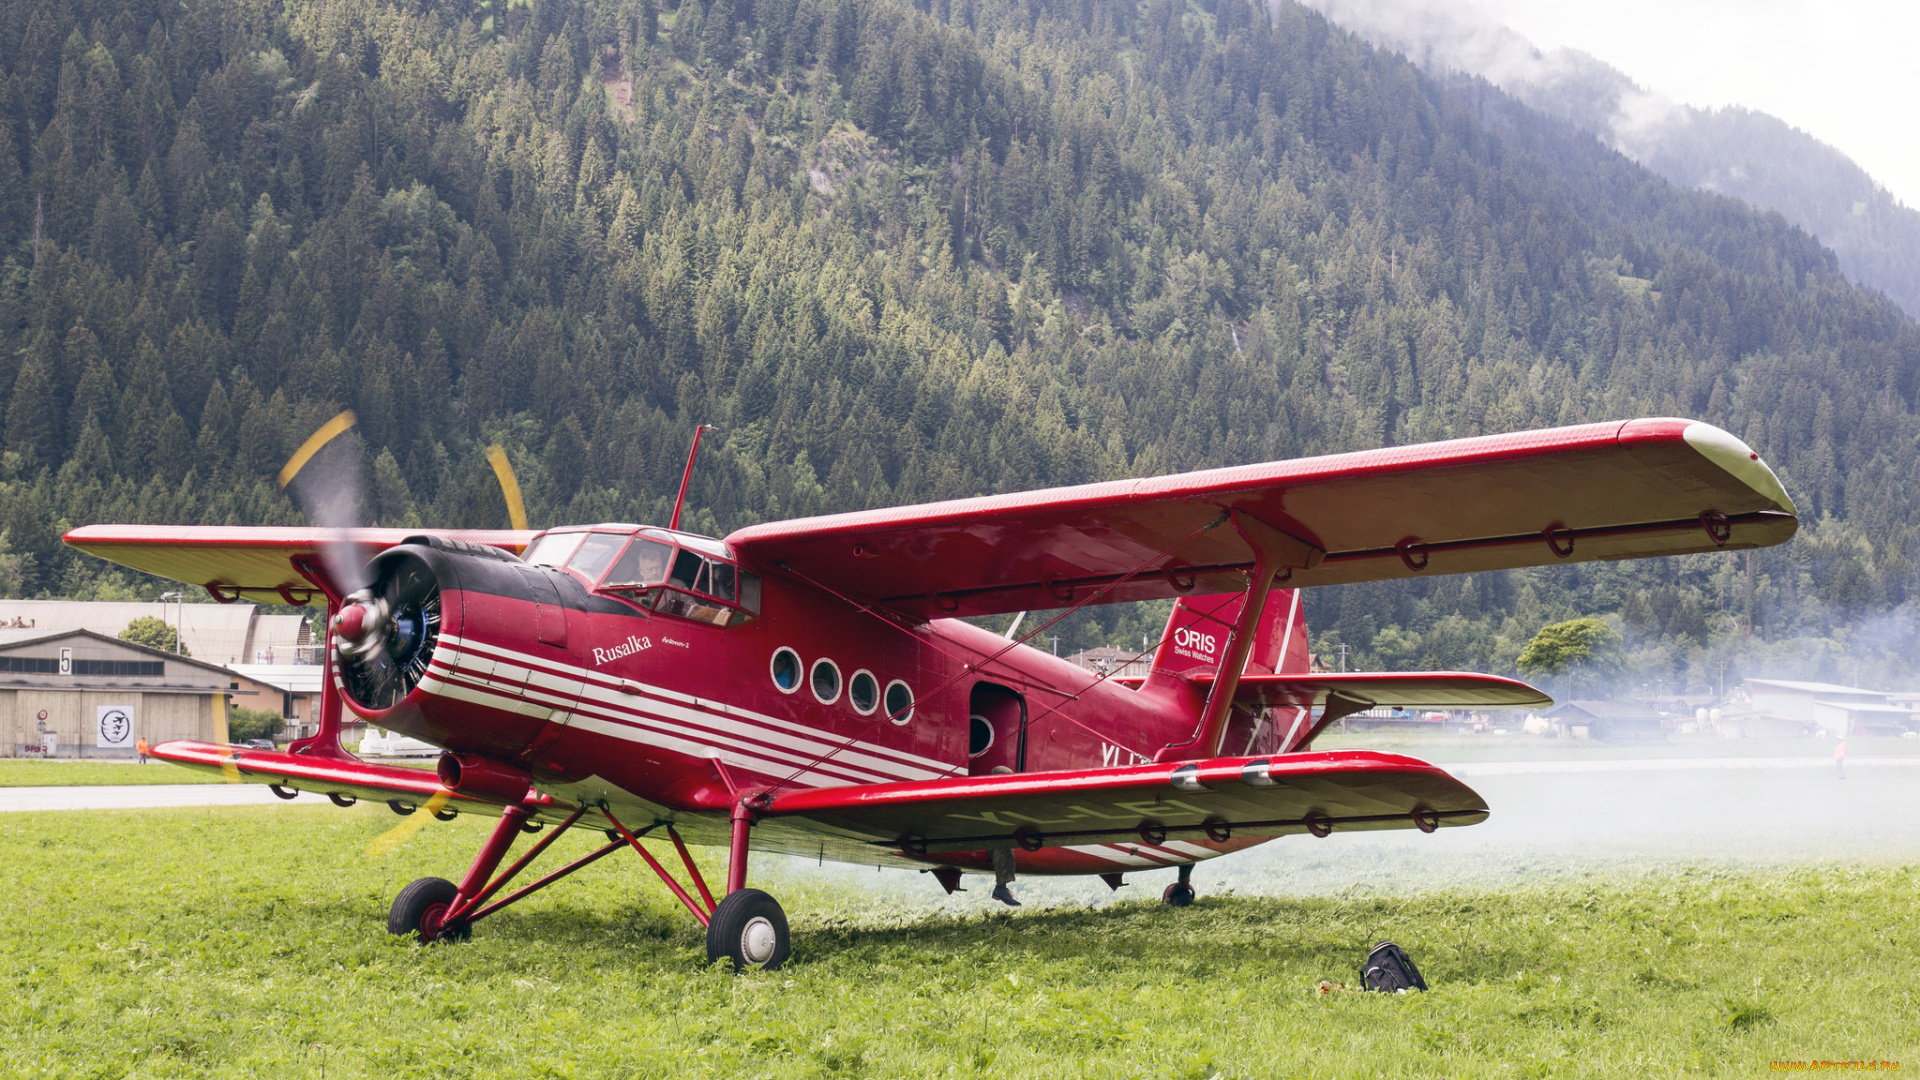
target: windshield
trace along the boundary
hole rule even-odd
[[[538,540],[523,556],[523,561],[530,565],[563,566],[587,534],[579,532],[549,533]]]
[[[567,564],[569,568],[579,573],[590,582],[597,582],[628,538],[622,535],[603,533],[590,533]]]

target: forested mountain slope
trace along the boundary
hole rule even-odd
[[[1831,247],[1848,277],[1884,291],[1910,315],[1920,316],[1920,211],[1903,204],[1842,151],[1768,114],[1734,106],[1709,110],[1687,105],[1640,86],[1620,70],[1585,53],[1563,48],[1543,51],[1475,8],[1438,0],[1310,0],[1308,5],[1373,43],[1402,52],[1437,76],[1459,71],[1489,79],[1531,107],[1590,132],[1675,183],[1737,197],[1762,210],[1775,209]]]
[[[1761,639],[1823,634],[1904,603],[1910,582],[1920,334],[1888,301],[1843,282],[1829,253],[1777,215],[1669,185],[1567,125],[1539,117],[1483,83],[1450,90],[1295,6],[1091,0],[691,0],[664,12],[649,1],[415,4],[374,0],[0,1],[0,387],[6,390],[0,508],[18,593],[86,595],[128,586],[56,544],[66,524],[102,520],[272,523],[298,519],[271,479],[291,447],[342,406],[359,411],[380,522],[498,526],[505,516],[480,450],[500,439],[514,456],[536,520],[664,520],[693,424],[721,423],[725,440],[703,459],[688,521],[707,532],[784,516],[1641,414],[1698,415],[1743,434],[1780,469],[1814,527],[1746,568],[1722,558],[1321,591],[1316,624],[1379,662],[1501,666],[1544,618],[1618,611],[1668,679],[1683,679],[1743,640],[1713,610],[1750,607]],[[1098,614],[1077,633],[1129,640],[1148,619]]]

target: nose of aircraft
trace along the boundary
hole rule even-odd
[[[368,597],[362,594],[343,607],[335,619],[333,627],[341,652],[354,655],[366,652],[379,643],[387,613],[384,601]]]

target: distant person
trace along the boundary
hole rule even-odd
[[[1846,741],[1844,736],[1837,742],[1833,756],[1837,779],[1844,780],[1844,763],[1846,755]]]
[[[138,762],[143,765],[147,763],[147,758],[150,750],[150,746],[144,736],[137,740],[135,748],[138,755]]]

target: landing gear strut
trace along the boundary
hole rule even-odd
[[[579,807],[496,878],[494,873],[519,835],[537,831],[528,806],[509,806],[458,885],[441,878],[422,878],[411,883],[396,897],[389,914],[388,931],[396,936],[415,936],[423,943],[462,941],[471,936],[472,924],[623,847],[631,847],[707,930],[709,962],[728,959],[734,969],[778,969],[791,955],[791,936],[783,910],[768,893],[744,887],[750,829],[757,815],[746,801],[734,809],[727,894],[717,903],[673,824],[660,822],[631,832],[604,804],[596,809],[609,826],[607,844],[497,901],[492,898],[593,807]],[[662,828],[686,870],[698,898],[688,891],[639,839]]]
[[[1178,867],[1178,880],[1166,887],[1163,893],[1163,903],[1171,907],[1183,908],[1191,905],[1194,901],[1196,894],[1190,882],[1193,867],[1192,864],[1184,864]]]

